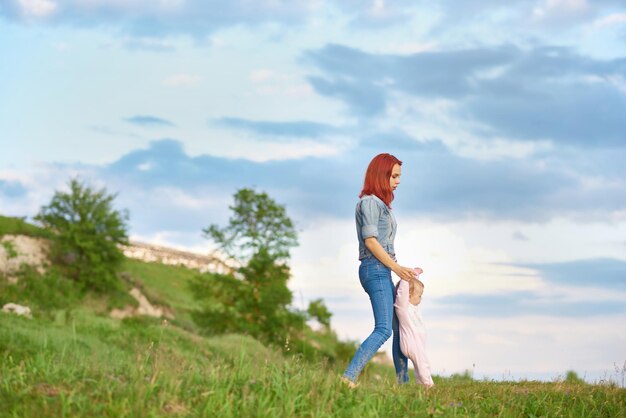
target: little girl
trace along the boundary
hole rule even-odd
[[[415,378],[417,382],[431,388],[434,384],[431,376],[430,367],[425,350],[426,334],[419,307],[424,288],[424,284],[417,278],[408,282],[404,280],[400,280],[396,287],[396,295],[395,308],[399,323],[400,345],[402,353],[412,361],[414,368]],[[417,267],[415,271],[418,276],[423,271]]]

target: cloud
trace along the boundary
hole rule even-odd
[[[260,0],[252,2],[244,0],[236,0],[225,2],[214,0],[161,1],[155,2],[148,0],[119,1],[99,0],[7,0],[0,3],[0,14],[12,20],[24,21],[34,16],[42,22],[75,26],[111,26],[121,28],[124,32],[140,36],[160,37],[175,34],[184,34],[199,38],[204,38],[219,29],[239,25],[257,25],[269,23],[277,23],[291,25],[303,22],[317,7],[316,3],[304,0],[279,1],[269,0]]]
[[[607,15],[597,19],[592,23],[592,26],[598,28],[605,28],[623,24],[626,23],[626,13],[612,13],[614,14]]]
[[[339,99],[348,103],[351,111],[356,115],[362,117],[370,117],[382,113],[386,106],[386,94],[381,86],[371,83],[361,81],[357,82],[346,80],[329,80],[318,77],[309,77],[309,81],[313,87],[319,94],[330,97]]]
[[[0,179],[0,195],[4,195],[5,197],[12,198],[20,198],[25,196],[28,192],[27,188],[22,184],[18,181]]]
[[[86,166],[56,164],[53,171],[61,184],[70,177],[81,173],[106,185],[109,190],[119,193],[121,206],[129,209],[134,233],[147,236],[164,230],[175,230],[193,234],[211,222],[227,218],[229,199],[236,190],[243,187],[254,187],[267,192],[279,202],[285,204],[299,227],[313,227],[321,218],[351,219],[362,183],[365,169],[372,157],[380,152],[392,152],[404,162],[401,188],[397,193],[397,203],[407,217],[426,217],[435,221],[461,220],[465,219],[543,221],[556,217],[594,217],[604,220],[613,217],[616,209],[626,207],[626,182],[618,183],[612,178],[599,178],[589,169],[600,169],[591,161],[585,166],[568,154],[551,156],[551,160],[539,159],[482,161],[455,155],[439,141],[416,139],[399,130],[364,132],[360,136],[362,144],[344,153],[331,156],[275,160],[261,162],[205,155],[189,156],[179,140],[165,139],[151,142],[149,146],[131,151],[110,164]],[[45,201],[23,196],[10,199],[13,205],[37,207]],[[615,178],[624,178],[624,168],[618,153],[615,157]],[[18,196],[21,188],[8,185],[6,179],[3,188]],[[53,186],[41,184],[40,189],[48,194]]]
[[[438,141],[420,141],[400,132],[391,131],[363,135],[364,145],[335,156],[315,157],[258,162],[242,159],[232,159],[206,155],[188,156],[179,141],[173,140],[153,141],[148,148],[133,151],[101,169],[101,176],[119,184],[122,189],[149,190],[158,186],[182,190],[201,199],[207,191],[229,196],[238,188],[255,186],[268,192],[287,205],[300,219],[311,222],[320,217],[351,217],[367,163],[378,151],[392,152],[404,161],[401,197],[403,210],[439,219],[478,218],[493,219],[546,220],[556,216],[598,216],[604,220],[618,208],[626,206],[626,182],[615,184],[614,180],[598,179],[589,186],[583,171],[571,172],[570,163],[576,166],[576,159],[570,162],[567,155],[548,164],[542,159],[481,161],[454,155]]]
[[[504,137],[511,140],[540,141],[551,140],[558,143],[582,147],[620,147],[626,145],[623,132],[623,113],[626,108],[626,93],[610,80],[626,78],[626,57],[604,60],[581,55],[566,47],[538,46],[527,48],[505,45],[446,51],[427,51],[409,55],[375,54],[340,45],[330,44],[321,49],[306,51],[304,60],[323,72],[322,76],[310,76],[309,81],[318,94],[343,101],[352,114],[361,118],[384,117],[393,94],[401,94],[414,101],[417,108],[429,106],[427,100],[446,100],[453,104],[447,112],[448,118],[473,127],[474,134],[492,137]]]
[[[528,237],[526,235],[519,231],[515,231],[512,235],[512,237],[514,240],[521,241],[528,241]]]
[[[393,129],[393,130],[370,133],[368,132],[360,135],[359,145],[364,148],[379,150],[372,155],[388,150],[402,152],[413,151],[418,151],[442,155],[448,153],[447,147],[440,141],[435,139],[431,140],[418,140],[400,129]]]
[[[137,51],[162,52],[172,52],[176,50],[176,46],[172,43],[156,37],[140,37],[128,37],[123,40],[123,46],[130,50]]]
[[[147,115],[138,115],[130,117],[123,119],[127,122],[138,126],[147,127],[171,127],[176,126],[172,122],[168,121],[168,120],[153,116]]]
[[[16,3],[18,4],[20,9],[21,17],[26,19],[33,18],[44,18],[51,15],[57,11],[58,5],[54,1],[48,0],[18,0]]]
[[[416,12],[416,3],[412,1],[402,0],[387,1],[383,0],[376,0],[372,1],[368,0],[341,0],[336,3],[343,11],[351,17],[350,25],[359,29],[374,30],[401,24],[406,24]]]
[[[181,74],[176,74],[163,79],[162,84],[167,86],[174,87],[192,87],[198,84],[202,80],[202,76],[188,74],[184,73],[179,73]]]
[[[593,7],[585,0],[546,0],[540,5],[536,6],[533,10],[533,18],[537,20],[545,21],[553,23],[563,21],[571,22],[573,20],[578,20],[590,16]]]
[[[578,24],[593,21],[598,15],[624,9],[624,3],[620,0],[539,0],[535,1],[521,0],[514,0],[503,2],[496,0],[482,0],[478,2],[460,2],[452,0],[444,0],[437,3],[438,18],[429,35],[431,36],[458,32],[467,37],[471,37],[471,29],[477,27],[483,28],[488,25],[496,29],[507,30],[508,35],[515,32],[528,34],[527,29],[531,29],[531,36],[536,37],[542,32],[549,33],[556,29],[569,30],[576,29]]]
[[[551,263],[538,263],[518,264],[515,266],[536,269],[543,279],[551,283],[566,285],[586,287],[594,287],[619,291],[626,291],[626,261],[617,259],[607,258],[598,258],[600,259],[577,260],[565,262]]]
[[[586,300],[585,298],[575,301],[564,300],[558,297],[546,297],[539,293],[524,291],[501,294],[482,295],[468,294],[460,294],[436,298],[433,299],[432,315],[463,315],[483,317],[511,317],[532,315],[566,317],[585,317],[594,316],[617,315],[626,313],[626,304],[619,300]]]
[[[263,136],[299,138],[320,138],[338,132],[338,129],[330,125],[321,123],[306,121],[288,121],[284,122],[268,121],[261,121],[230,117],[224,117],[211,121],[217,125],[231,129],[244,131]]]

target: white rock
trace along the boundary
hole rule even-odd
[[[133,316],[135,311],[133,307],[129,305],[128,305],[123,309],[113,309],[110,314],[110,317],[117,319],[123,319],[127,317]]]
[[[13,303],[8,303],[3,306],[2,311],[8,313],[13,313],[17,315],[24,316],[29,317],[27,318],[32,318],[31,311],[29,307],[24,306]]]
[[[45,271],[45,267],[49,264],[47,256],[49,245],[48,241],[42,238],[38,238],[22,235],[5,235],[0,237],[0,273],[9,276],[19,271],[23,263],[34,267],[42,275]],[[9,247],[13,251],[8,251]]]
[[[130,291],[130,295],[134,297],[138,301],[139,305],[135,312],[139,315],[143,315],[155,317],[159,318],[163,316],[163,312],[162,308],[154,307],[148,300],[141,292],[138,288],[134,288]]]
[[[129,293],[137,300],[139,306],[135,308],[129,305],[128,305],[122,309],[113,309],[110,314],[110,317],[120,319],[133,316],[142,315],[160,318],[164,316],[173,320],[173,316],[169,312],[165,312],[163,308],[153,306],[138,288],[133,288]]]

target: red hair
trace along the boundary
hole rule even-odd
[[[393,166],[397,164],[401,166],[402,162],[393,155],[387,153],[383,153],[374,157],[371,161],[366,171],[363,188],[359,196],[370,195],[374,195],[380,198],[389,208],[394,198],[393,192],[390,186],[390,178],[392,174]]]

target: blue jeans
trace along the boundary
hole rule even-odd
[[[366,364],[375,354],[382,345],[393,335],[392,355],[397,378],[399,383],[404,383],[408,381],[408,366],[407,357],[401,352],[399,339],[398,320],[395,314],[394,304],[395,300],[395,289],[391,277],[391,270],[374,257],[367,257],[362,259],[359,269],[359,277],[362,286],[370,299],[375,321],[375,326],[373,331],[361,345],[345,371],[344,376],[354,382]]]

